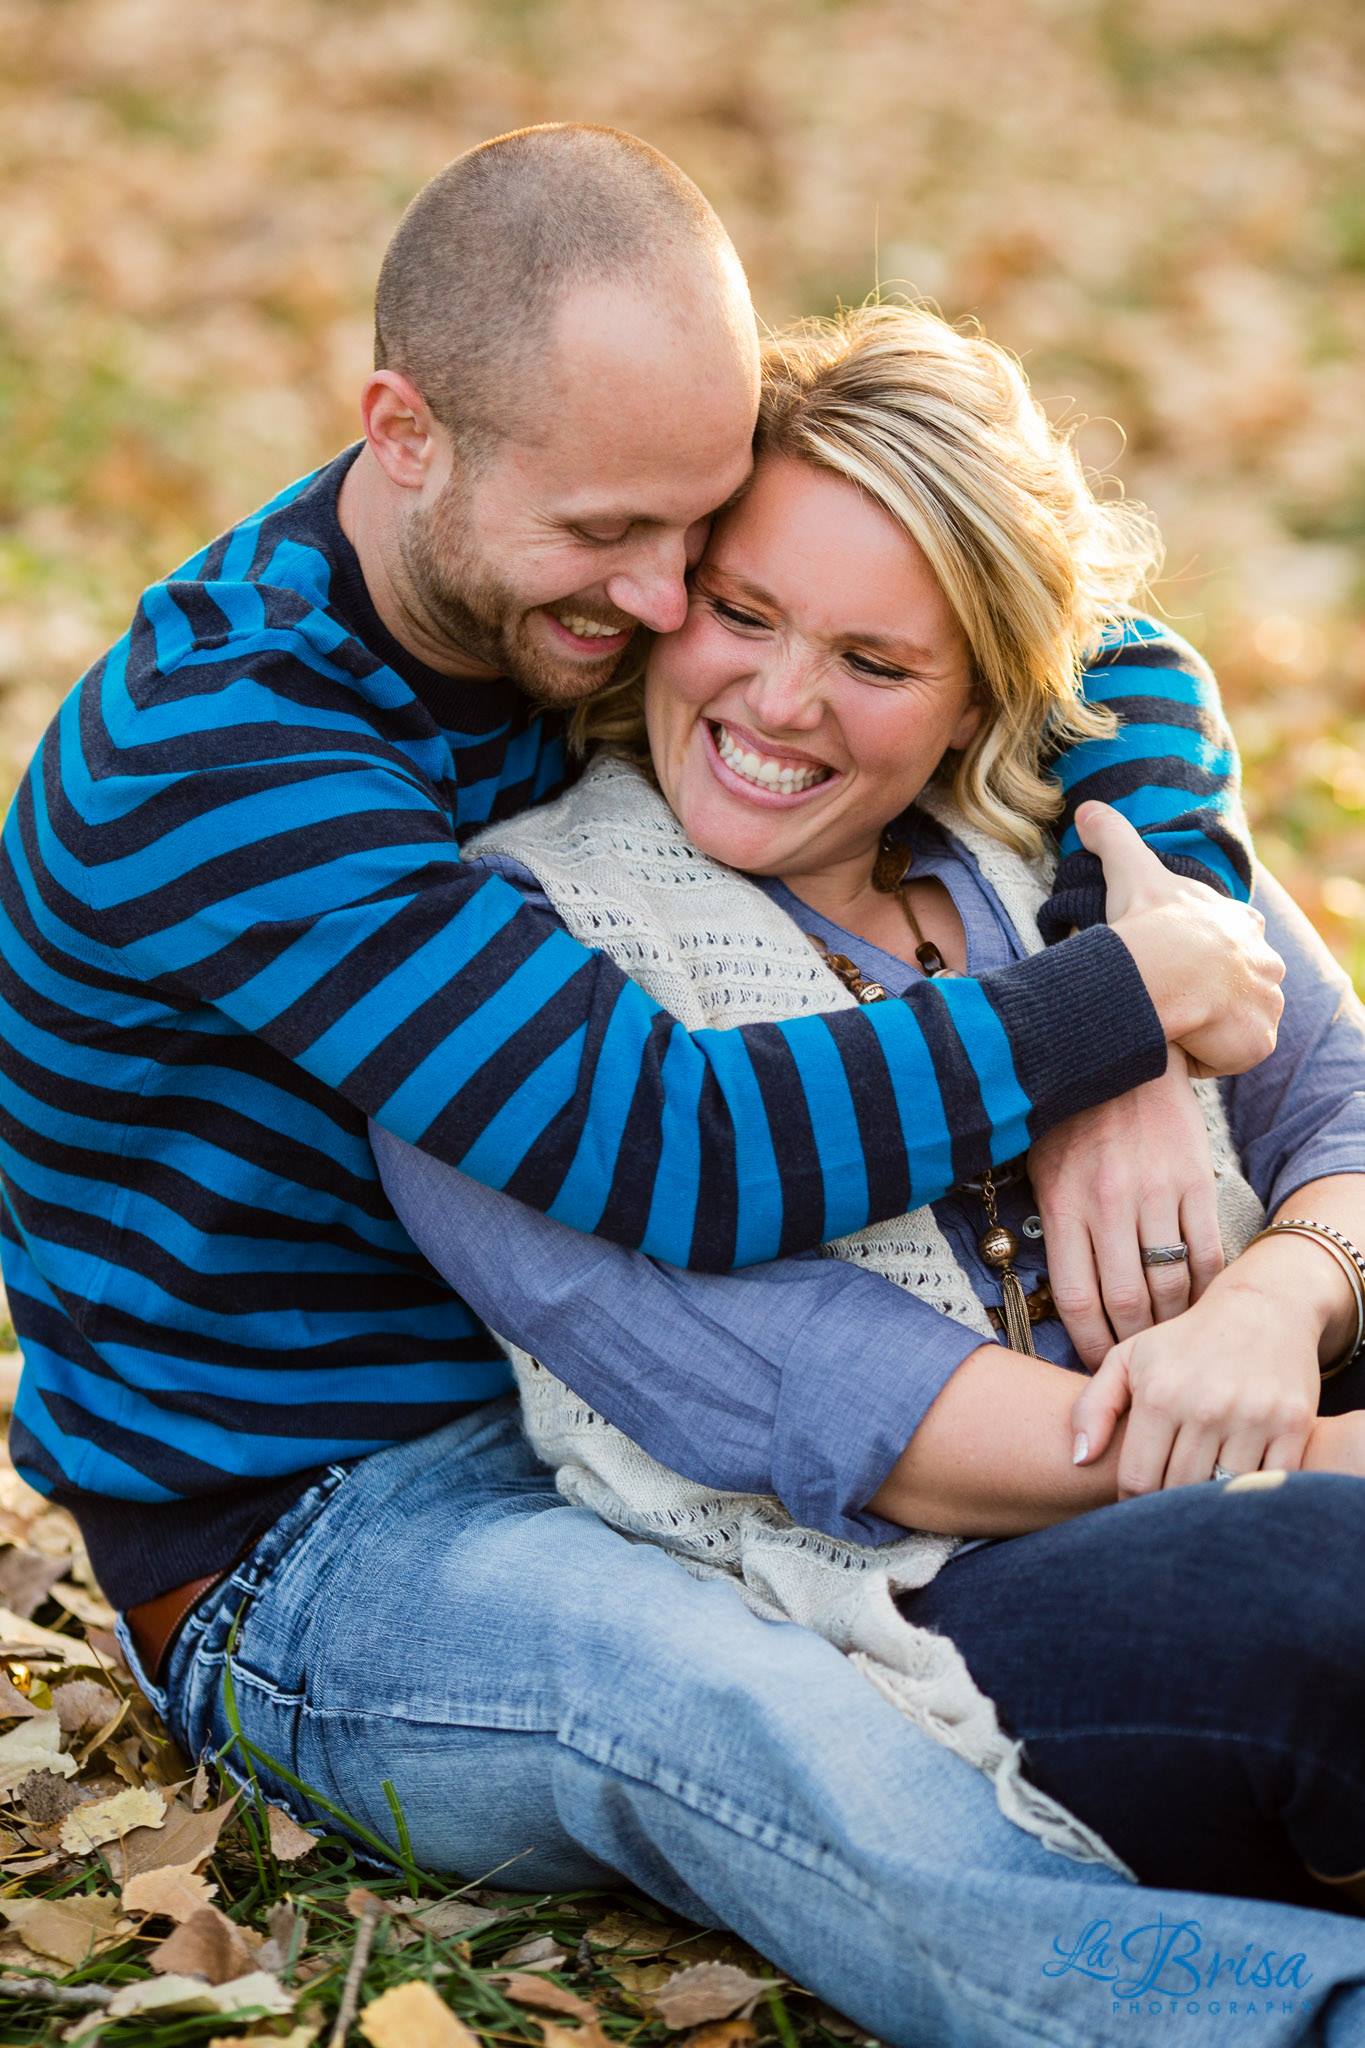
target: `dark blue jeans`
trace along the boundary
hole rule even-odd
[[[1304,1868],[1338,1878],[1365,1868],[1365,1478],[1296,1472],[1272,1489],[1246,1491],[1211,1482],[1163,1491],[963,1554],[902,1605],[909,1619],[952,1636],[1008,1731],[1023,1740],[1029,1776],[1098,1830],[1145,1883],[1322,1905],[1332,1899]]]

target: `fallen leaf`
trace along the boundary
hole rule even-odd
[[[298,2023],[285,2037],[275,2033],[234,2033],[230,2035],[214,2035],[205,2048],[309,2048],[321,2031],[322,2021],[308,2023]]]
[[[0,1600],[11,1613],[23,1620],[29,1619],[48,1594],[49,1589],[66,1576],[71,1564],[70,1555],[48,1556],[22,1545],[13,1545],[0,1552]]]
[[[75,1807],[81,1803],[83,1795],[81,1789],[50,1769],[32,1771],[15,1789],[14,1798],[20,1812],[36,1828],[50,1828],[62,1820]]]
[[[675,1944],[678,1937],[677,1928],[670,1929],[645,1920],[634,1913],[618,1910],[608,1914],[587,1928],[586,1938],[590,1946],[616,1951],[628,1956],[656,1955]]]
[[[385,1992],[365,2006],[358,2018],[359,2029],[374,2048],[479,2048],[478,2037],[450,2011],[430,1985],[414,1980]]]
[[[767,1990],[779,1987],[785,1980],[778,1978],[756,1978],[733,1965],[704,1961],[681,1971],[653,1996],[653,2005],[662,2023],[675,2030],[746,2013]]]
[[[597,2021],[572,2030],[551,2020],[536,2021],[542,2030],[542,2048],[616,2048]]]
[[[100,1657],[90,1642],[39,1626],[30,1619],[19,1615],[6,1606],[0,1605],[0,1655],[23,1660],[28,1655],[39,1655],[43,1661],[56,1661],[65,1666],[99,1666]]]
[[[306,1942],[308,1923],[305,1916],[300,1916],[291,1902],[282,1900],[271,1906],[266,1915],[268,1933],[256,1956],[257,1966],[279,1974],[284,1968],[295,1945],[295,1928],[298,1927],[297,1950],[301,1952]]]
[[[121,1920],[118,1901],[110,1897],[91,1895],[61,1900],[15,1899],[0,1901],[0,1914],[28,1948],[38,1955],[57,1959],[70,1968],[82,1963],[98,1948],[110,1946],[132,1932],[132,1923]]]
[[[50,1596],[84,1625],[111,1628],[115,1619],[115,1611],[102,1596],[73,1583],[67,1578],[51,1585]]]
[[[406,1896],[389,1901],[389,1910],[436,1940],[447,1940],[478,1931],[506,1916],[506,1910],[476,1906],[459,1897],[425,1903]]]
[[[118,1713],[120,1703],[114,1694],[95,1680],[83,1678],[70,1681],[53,1689],[52,1702],[63,1732],[69,1735],[97,1732]]]
[[[358,1919],[379,1917],[389,1911],[388,1903],[368,1888],[358,1886],[353,1888],[346,1894],[345,1903],[347,1911]]]
[[[196,1814],[177,1800],[164,1807],[164,1829],[154,1825],[137,1829],[124,1838],[122,1845],[122,1873],[124,1880],[140,1871],[168,1865],[183,1865],[196,1870],[215,1852],[222,1829],[236,1808],[238,1795],[233,1796],[215,1808]]]
[[[686,2036],[681,2048],[746,2048],[757,2039],[756,2029],[752,2021],[746,2018],[730,2018],[700,2027]]]
[[[545,2010],[564,2013],[586,2020],[596,2020],[599,2009],[578,1994],[537,1975],[514,1973],[496,1973],[496,1980],[503,1983],[507,1997],[516,2002]]]
[[[172,1865],[137,1873],[126,1882],[122,1891],[122,1903],[125,1911],[135,1911],[184,1923],[202,1908],[210,1905],[216,1888],[186,1865]]]
[[[31,1718],[45,1710],[42,1702],[18,1690],[13,1684],[5,1671],[0,1668],[0,1719]]]
[[[669,1961],[619,1961],[604,1958],[604,1966],[624,1991],[639,1999],[649,1998],[672,1979],[677,1967]]]
[[[63,1824],[59,1837],[60,1847],[79,1856],[140,1828],[160,1829],[164,1825],[165,1807],[159,1794],[148,1787],[134,1787],[74,1809]]]
[[[289,2014],[293,2005],[292,1995],[266,1972],[258,1971],[217,1987],[187,1976],[170,1976],[140,1980],[119,1990],[109,2004],[80,2022],[65,2038],[74,2041],[114,2020],[152,2011],[256,2016]]]
[[[35,1769],[49,1771],[68,1778],[75,1775],[77,1768],[75,1759],[60,1752],[61,1729],[56,1711],[46,1711],[19,1725],[0,1737],[0,1794],[12,1793]]]
[[[298,1825],[288,1813],[279,1807],[268,1805],[266,1811],[270,1848],[277,1861],[288,1862],[299,1860],[317,1848],[317,1838]]]
[[[148,1954],[147,1961],[157,1974],[200,1976],[217,1986],[232,1981],[253,1968],[262,1938],[249,1929],[238,1926],[216,1907],[207,1904],[196,1911],[168,1937]]]
[[[566,1953],[551,1936],[530,1938],[516,1944],[496,1959],[497,1969],[532,1968],[539,1970],[557,1970],[567,1959]]]
[[[192,1811],[197,1813],[206,1805],[209,1797],[209,1773],[206,1759],[201,1757],[195,1772],[190,1795],[190,1806]]]

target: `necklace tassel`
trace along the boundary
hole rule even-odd
[[[1037,1356],[1025,1292],[1018,1275],[1011,1266],[998,1275],[1002,1296],[1002,1303],[1006,1334],[1010,1348],[1033,1356]]]

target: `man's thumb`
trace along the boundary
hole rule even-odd
[[[1127,819],[1111,806],[1091,799],[1079,807],[1074,818],[1077,832],[1085,848],[1102,862],[1106,889],[1106,914],[1110,923],[1115,922],[1132,904],[1133,899],[1143,885],[1151,886],[1153,868],[1161,876],[1160,863]]]

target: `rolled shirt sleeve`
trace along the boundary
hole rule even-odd
[[[887,1541],[903,1532],[866,1508],[942,1387],[982,1338],[876,1273],[814,1252],[721,1275],[687,1271],[562,1225],[372,1125],[371,1139],[386,1191],[407,1231],[435,1269],[493,1329],[537,1358],[597,1412],[664,1464],[695,1481],[729,1491],[774,1494],[799,1524],[862,1543]]]

